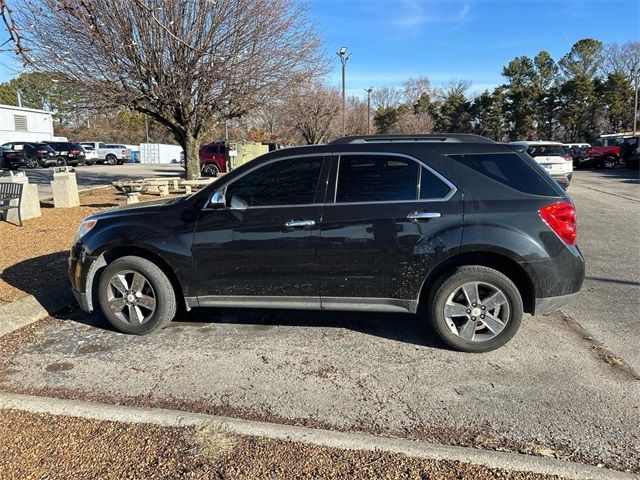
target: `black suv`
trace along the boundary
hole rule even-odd
[[[79,144],[68,142],[46,142],[55,152],[59,159],[59,164],[74,166],[83,165],[86,163],[86,157],[84,148]]]
[[[8,147],[10,146],[1,145],[0,148],[0,168],[14,170],[21,168],[26,168],[28,165],[28,158],[26,154],[22,151],[15,151]]]
[[[1,145],[13,151],[24,152],[27,157],[27,168],[35,168],[39,166],[44,167],[64,165],[60,158],[56,155],[54,150],[48,145],[44,143],[32,142],[12,142]]]
[[[523,312],[546,313],[569,302],[582,286],[585,262],[576,244],[575,207],[562,189],[521,147],[497,143],[475,135],[423,135],[415,137],[391,136],[346,137],[326,145],[290,148],[271,152],[237,168],[193,196],[120,208],[87,217],[80,227],[69,261],[69,274],[75,295],[84,311],[92,311],[97,300],[106,318],[120,331],[143,335],[169,324],[179,307],[229,306],[417,313],[419,320],[427,320],[446,343],[459,350],[477,352],[493,350],[507,342],[518,330]]]

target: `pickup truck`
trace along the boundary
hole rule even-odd
[[[131,153],[124,145],[118,144],[106,144],[103,142],[79,142],[85,150],[92,150],[97,152],[97,161],[100,163],[105,163],[109,165],[119,165],[130,162],[131,157]]]
[[[586,153],[588,157],[592,159],[592,162],[595,168],[601,168],[612,169],[619,163],[620,157],[620,145],[614,145],[606,146],[604,145],[596,145],[589,148]]]

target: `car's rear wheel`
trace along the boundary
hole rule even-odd
[[[116,165],[117,163],[117,158],[113,155],[107,155],[105,159],[105,163],[106,163],[109,165]]]
[[[614,169],[617,164],[617,162],[615,158],[613,157],[606,157],[604,160],[603,164],[604,168],[609,169]]]
[[[27,166],[29,169],[33,169],[37,167],[39,164],[38,158],[31,156],[27,158]]]
[[[127,256],[118,259],[109,264],[104,270],[100,278],[98,294],[101,308],[103,313],[109,322],[117,329],[125,333],[140,335],[147,334],[162,328],[171,322],[176,312],[176,297],[171,283],[167,276],[157,265],[146,259],[134,256]]]
[[[67,164],[66,160],[62,157],[57,157],[56,162],[56,166],[66,166]]]
[[[211,177],[217,177],[219,172],[218,167],[214,164],[207,164],[202,168],[201,172],[202,176]]]
[[[517,288],[509,278],[496,270],[482,266],[464,266],[456,269],[452,274],[442,277],[431,291],[428,301],[428,318],[434,330],[445,343],[456,350],[475,353],[491,351],[507,343],[515,334],[520,326],[523,313],[522,298]]]

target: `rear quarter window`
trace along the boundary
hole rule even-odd
[[[545,196],[558,196],[558,193],[544,176],[546,174],[535,169],[516,153],[504,152],[506,153],[490,153],[455,155],[449,157],[474,170],[479,174],[524,193]]]

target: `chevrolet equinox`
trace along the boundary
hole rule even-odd
[[[245,307],[412,313],[427,323],[448,346],[467,352],[486,352],[506,344],[519,328],[523,313],[542,314],[567,304],[582,287],[585,262],[576,244],[576,211],[568,195],[521,146],[498,143],[476,135],[434,134],[414,136],[363,136],[342,138],[325,145],[289,148],[268,153],[230,172],[194,195],[117,208],[87,217],[80,227],[70,255],[69,273],[74,293],[83,310],[91,312],[97,303],[108,321],[121,332],[144,335],[168,325],[178,308],[209,307]]]

